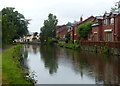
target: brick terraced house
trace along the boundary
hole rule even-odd
[[[70,34],[71,34],[70,37],[71,35],[71,40],[81,40],[80,36],[79,38],[78,30],[78,26],[83,25],[81,24],[85,24],[89,22],[94,22],[94,16],[90,16],[90,17],[86,19],[83,21],[81,16],[80,21],[75,24],[71,27],[71,31],[72,30]]]
[[[95,24],[92,25],[92,41],[120,41],[120,11],[114,11],[116,12],[106,13],[102,16],[104,17],[100,16],[96,17],[95,20]]]
[[[56,38],[59,37],[61,38],[59,39],[65,39],[65,36],[67,32],[67,28],[66,25],[60,25],[62,26],[57,26],[56,31]]]

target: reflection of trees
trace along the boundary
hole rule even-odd
[[[120,68],[119,70],[120,64],[119,65],[120,60],[117,56],[117,59],[114,57],[107,56],[94,54],[95,53],[82,53],[84,52],[80,53],[81,52],[77,53],[77,51],[75,51],[70,55],[72,55],[73,65],[73,67],[75,71],[80,73],[82,75],[80,76],[84,78],[83,75],[84,74],[92,78],[93,77],[95,77],[96,83],[111,84],[115,84],[120,83]]]
[[[49,69],[49,73],[52,74],[57,72],[58,65],[56,55],[57,51],[55,47],[47,46],[41,46],[40,53],[41,51],[41,57],[44,61],[45,67]]]
[[[22,62],[23,68],[24,70],[28,69],[27,62],[28,54],[28,50],[26,49],[26,45],[23,45],[22,52],[23,61]]]

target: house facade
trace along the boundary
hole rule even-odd
[[[65,39],[65,36],[67,32],[67,28],[66,25],[61,25],[63,26],[57,26],[56,33],[56,38],[59,37],[61,38],[59,39]]]
[[[78,31],[78,27],[83,24],[85,24],[89,22],[94,22],[94,16],[90,16],[90,17],[86,19],[85,18],[84,22],[81,16],[80,21],[73,26],[72,26],[71,30],[72,30],[70,34],[71,37],[72,35],[71,40],[81,40],[81,38],[79,36]]]
[[[114,11],[116,12],[106,13],[104,14],[102,18],[102,16],[96,17],[95,22],[92,26],[92,39],[91,37],[92,41],[120,41],[120,33],[119,35],[120,31],[120,12],[118,11]]]
[[[59,26],[57,26],[56,33],[56,37],[59,37],[64,40],[65,38],[66,33],[68,32],[70,35],[70,40],[81,40],[80,36],[79,38],[78,30],[78,26],[83,25],[81,24],[85,24],[89,22],[94,22],[94,18],[96,18],[94,16],[90,16],[90,17],[86,19],[83,21],[83,19],[81,16],[80,21],[76,22],[78,21],[76,21],[70,26],[69,27],[65,25]]]
[[[25,35],[27,36],[21,37],[18,39],[14,39],[14,41],[12,42],[17,43],[23,43],[27,42],[25,43],[34,42],[40,42],[40,36],[38,35],[30,34]]]
[[[102,28],[101,30],[102,26],[102,22],[103,18],[102,16],[96,16],[94,22],[94,24],[92,26],[92,31],[91,35],[92,33],[91,37],[91,41],[98,41],[102,40]]]

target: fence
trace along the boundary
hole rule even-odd
[[[104,46],[108,46],[112,48],[120,48],[120,42],[80,42],[80,45],[91,46],[99,46],[103,47]]]

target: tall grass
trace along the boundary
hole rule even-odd
[[[21,46],[17,46],[19,45],[15,46],[9,49],[4,52],[3,51],[2,58],[2,75],[3,79],[2,77],[2,83],[5,84],[19,84],[17,85],[21,84],[25,84],[23,85],[27,84],[32,85],[31,82],[26,81],[24,77],[24,73],[21,68],[20,62],[21,56],[21,51],[20,53],[21,49]]]

